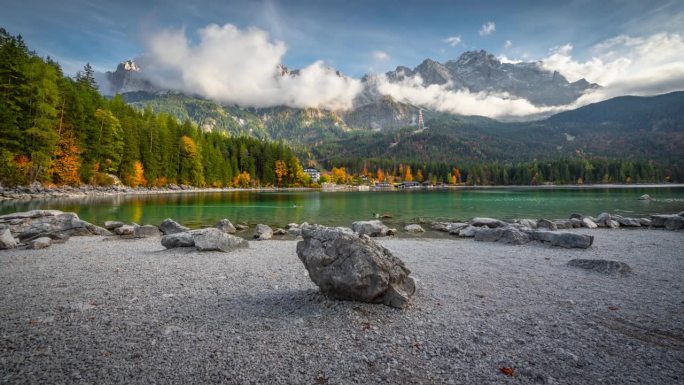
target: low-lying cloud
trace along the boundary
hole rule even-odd
[[[267,32],[254,28],[242,30],[230,24],[221,26],[213,24],[198,31],[198,40],[195,44],[189,40],[184,30],[167,30],[154,34],[146,41],[147,53],[140,59],[144,70],[144,76],[160,87],[196,94],[222,102],[244,106],[261,107],[284,105],[295,107],[318,107],[328,109],[343,109],[351,107],[353,99],[362,89],[362,83],[357,79],[340,76],[333,70],[325,66],[322,61],[317,61],[299,71],[298,76],[281,75],[278,68],[287,49],[283,42],[270,40]]]
[[[211,25],[199,30],[197,42],[189,40],[184,30],[167,30],[154,34],[146,41],[147,51],[140,59],[145,77],[160,87],[199,95],[225,103],[254,107],[264,107],[284,105],[294,107],[316,107],[333,110],[350,109],[364,86],[361,80],[342,76],[318,61],[298,71],[297,75],[282,74],[278,68],[287,50],[285,43],[271,40],[267,32],[254,28],[241,30],[231,24]],[[684,89],[684,43],[678,34],[661,33],[646,37],[619,36],[593,46],[589,60],[580,61],[573,58],[573,48],[570,44],[555,48],[548,56],[539,62],[539,66],[548,70],[557,70],[572,82],[582,78],[600,84],[602,88],[588,92],[572,104],[560,106],[536,106],[525,99],[501,92],[474,92],[452,89],[450,84],[424,86],[419,75],[391,83],[384,75],[372,75],[370,83],[374,91],[414,105],[454,114],[477,115],[501,119],[527,119],[571,109],[621,95],[651,95]],[[377,61],[385,61],[390,57],[383,51],[374,51],[371,57]],[[456,45],[460,43],[460,37],[452,37],[444,42]],[[520,62],[501,55],[500,60],[510,63]],[[494,23],[484,31],[495,31]]]

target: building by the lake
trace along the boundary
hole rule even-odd
[[[308,167],[303,170],[303,171],[310,176],[313,182],[318,182],[320,179],[320,175],[321,177],[320,171],[315,168],[309,167]]]

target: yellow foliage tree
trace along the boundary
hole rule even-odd
[[[241,187],[246,188],[244,187],[249,187],[251,181],[251,177],[249,173],[247,171],[243,171],[240,175],[235,178],[235,184]]]
[[[139,161],[135,161],[133,169],[133,175],[130,176],[129,181],[129,185],[134,188],[139,186],[143,186],[147,184],[147,181],[144,176],[144,169],[142,163]]]
[[[282,184],[283,178],[287,176],[287,166],[285,162],[281,160],[277,160],[275,163],[275,172],[277,180],[278,186],[282,187]]]
[[[422,183],[424,179],[423,173],[421,169],[418,169],[416,173],[416,179],[417,181]]]
[[[404,170],[403,181],[407,182],[409,181],[413,181],[414,179],[411,170],[410,165],[409,167],[408,165],[404,167]]]
[[[342,184],[346,183],[347,179],[347,174],[345,169],[343,168],[339,168],[333,167],[331,171],[332,175],[332,179],[334,183],[338,184]]]

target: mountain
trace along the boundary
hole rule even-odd
[[[490,92],[505,93],[529,100],[533,104],[538,106],[565,105],[574,102],[586,91],[598,88],[598,84],[590,83],[584,79],[571,83],[556,71],[549,71],[544,69],[537,63],[503,63],[493,55],[481,50],[464,52],[457,60],[452,60],[443,64],[427,58],[418,66],[412,70],[403,66],[385,74],[390,81],[400,81],[419,74],[425,86],[432,85],[448,85],[448,89],[455,90],[466,89],[472,92]]]

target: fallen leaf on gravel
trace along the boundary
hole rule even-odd
[[[552,258],[548,257],[544,257],[545,260],[549,260]]]
[[[362,322],[361,325],[361,329],[364,330],[369,330],[371,329],[371,325],[370,322]]]
[[[498,369],[507,376],[512,377],[514,374],[514,369],[509,367],[502,367]]]
[[[103,354],[103,355],[107,357],[113,356],[112,355],[113,353],[108,351]]]
[[[32,319],[28,321],[29,325],[33,325],[32,326],[37,324],[39,322],[36,320]]]
[[[619,308],[615,306],[609,306],[608,309],[612,311],[617,311]]]
[[[97,306],[99,305],[95,302],[97,301],[91,301],[90,304],[92,306]]]
[[[324,374],[320,374],[315,380],[316,384],[321,385],[326,385],[328,382],[328,378],[326,378]]]

